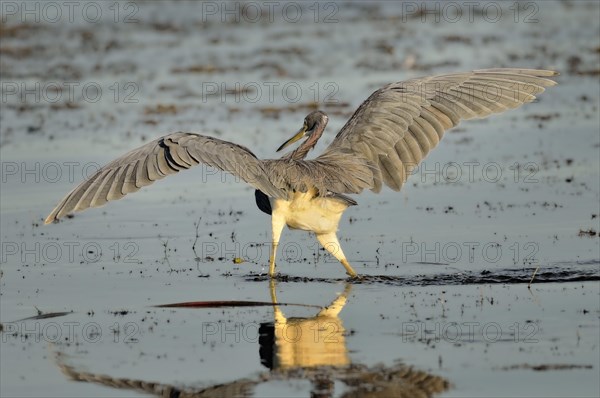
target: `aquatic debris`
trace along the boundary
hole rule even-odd
[[[74,313],[73,311],[58,312],[46,313],[42,313],[42,312],[38,310],[38,314],[34,316],[25,318],[13,322],[19,322],[29,320],[38,320],[59,317]]]
[[[578,234],[578,237],[590,237],[592,238],[596,236],[600,236],[594,229],[591,228],[587,230],[581,229],[580,230]]]

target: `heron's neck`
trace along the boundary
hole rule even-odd
[[[314,145],[311,146],[305,145],[308,141],[304,143],[299,147],[295,150],[285,155],[284,158],[295,160],[301,160],[305,158]]]
[[[313,149],[322,135],[325,127],[325,124],[318,126],[314,133],[295,150],[284,156],[284,158],[288,159],[297,160],[301,160],[305,158],[311,149]]]

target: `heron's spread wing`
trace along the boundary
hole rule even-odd
[[[373,174],[369,188],[378,193],[383,183],[398,192],[415,166],[438,144],[445,131],[455,126],[463,119],[480,118],[511,109],[534,100],[535,96],[557,83],[547,78],[558,74],[554,71],[521,69],[486,69],[469,72],[419,78],[388,85],[374,92],[356,111],[323,154],[316,158],[315,162],[334,163],[341,158],[351,158],[366,161]],[[357,178],[350,171],[336,175],[335,186],[356,185]],[[335,191],[343,194],[349,191]]]
[[[134,192],[166,176],[202,163],[236,175],[251,185],[272,197],[287,197],[285,193],[270,182],[263,168],[263,163],[247,148],[226,141],[191,133],[178,132],[160,138],[140,147],[109,163],[73,190],[58,204],[44,222],[49,223],[72,212],[100,206],[109,201],[119,199],[129,193]]]

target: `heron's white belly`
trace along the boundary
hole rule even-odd
[[[294,229],[299,229],[308,231],[312,231],[318,234],[323,234],[337,231],[340,218],[347,206],[343,203],[337,200],[328,198],[314,197],[314,193],[296,193],[293,199],[289,201],[278,199],[272,199],[273,217],[283,217],[288,227]]]

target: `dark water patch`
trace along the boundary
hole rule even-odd
[[[320,306],[316,306],[303,304],[283,303],[278,303],[255,301],[242,301],[231,300],[227,301],[200,301],[186,302],[158,305],[154,307],[161,308],[211,308],[234,307],[270,306],[278,305],[281,306],[304,306],[320,308]]]
[[[405,276],[387,275],[361,275],[357,278],[336,278],[304,277],[278,274],[275,278],[277,281],[303,283],[313,282],[336,283],[347,281],[357,284],[382,284],[394,286],[432,286],[490,284],[529,284],[536,270],[533,284],[548,283],[581,282],[600,281],[600,262],[593,260],[592,261],[554,265],[550,267],[531,267],[515,269],[500,269],[477,271],[463,271],[452,273],[447,273]],[[245,277],[246,281],[266,281],[270,279],[267,275],[252,274]]]
[[[500,370],[506,371],[515,370],[527,369],[535,371],[565,370],[586,369],[592,369],[594,365],[584,364],[542,364],[538,365],[524,364],[518,364],[500,368]]]

